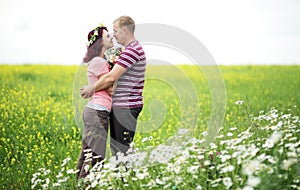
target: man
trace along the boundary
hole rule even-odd
[[[113,85],[117,80],[117,86],[112,98],[113,99],[112,110],[110,116],[111,149],[114,156],[118,152],[126,153],[133,139],[136,130],[137,118],[143,107],[143,98],[142,94],[144,86],[144,81],[146,66],[146,58],[142,47],[136,39],[134,34],[135,26],[133,19],[127,16],[121,16],[113,22],[114,37],[116,38],[117,42],[125,47],[113,69],[107,74],[102,76],[93,86],[89,86],[81,90],[82,97],[87,98],[91,96],[96,91],[106,89]]]

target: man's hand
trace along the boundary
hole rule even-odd
[[[90,85],[88,86],[84,86],[84,87],[80,89],[80,93],[83,98],[90,98],[94,93],[94,85]]]
[[[116,81],[113,85],[106,89],[107,92],[112,96],[114,93],[117,86],[117,82]]]
[[[114,90],[113,86],[111,86],[105,90],[112,96],[114,94]]]
[[[127,69],[123,67],[117,64],[116,64],[110,72],[101,76],[100,78],[95,84],[84,87],[81,90],[80,88],[80,93],[83,98],[89,98],[93,95],[95,91],[99,91],[104,90],[108,88],[115,83],[118,79],[126,70]],[[107,91],[111,94],[113,90],[112,90]]]

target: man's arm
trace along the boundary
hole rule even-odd
[[[126,70],[127,69],[123,67],[117,64],[116,64],[110,72],[104,75],[94,84],[80,90],[81,96],[84,98],[88,98],[92,96],[94,92],[106,89],[114,84],[114,82],[118,80],[118,79]]]

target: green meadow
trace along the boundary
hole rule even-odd
[[[300,189],[300,87],[300,66],[234,66],[202,67],[182,65],[178,66],[147,66],[144,94],[144,107],[139,117],[138,126],[131,157],[123,160],[114,160],[108,148],[106,161],[103,168],[92,168],[87,179],[76,182],[74,173],[81,146],[81,131],[82,131],[80,110],[85,103],[79,96],[78,88],[86,82],[84,69],[75,66],[25,65],[19,66],[0,65],[0,132],[0,189],[142,189]]]

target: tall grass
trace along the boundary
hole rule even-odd
[[[144,90],[145,106],[139,118],[138,131],[135,138],[134,158],[138,164],[140,159],[144,158],[142,166],[115,167],[113,159],[106,161],[105,168],[100,171],[91,172],[95,176],[91,176],[85,181],[85,186],[102,187],[117,189],[133,188],[156,189],[180,189],[184,187],[194,189],[233,188],[284,189],[299,188],[299,139],[300,87],[299,66],[220,66],[226,86],[226,109],[223,125],[214,143],[204,147],[204,141],[211,112],[211,100],[210,87],[203,72],[194,66],[180,66],[176,68],[185,74],[179,75],[172,73],[170,67],[162,66],[149,66]],[[24,189],[45,187],[63,189],[78,189],[75,179],[74,171],[81,144],[81,130],[75,123],[72,101],[73,80],[78,67],[70,66],[46,66],[40,65],[12,66],[0,65],[1,100],[0,111],[0,171],[0,185],[2,189]],[[190,81],[192,85],[191,93],[195,93],[198,99],[184,107],[180,89],[184,89]],[[183,111],[188,112],[188,116],[181,117]],[[177,142],[181,143],[177,146],[170,146]],[[197,121],[192,130],[188,125],[193,125]],[[109,150],[106,158],[110,158]]]

